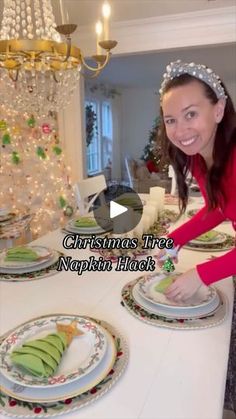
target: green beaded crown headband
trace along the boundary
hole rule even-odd
[[[166,71],[163,76],[163,81],[159,91],[161,98],[163,94],[168,81],[178,77],[183,74],[188,74],[204,82],[212,88],[216,95],[218,99],[223,98],[227,98],[225,91],[221,83],[219,76],[214,73],[212,69],[208,68],[204,65],[198,64],[192,63],[194,62],[189,63],[185,63],[180,60],[170,63],[166,68]]]

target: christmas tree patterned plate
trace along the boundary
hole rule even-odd
[[[32,249],[33,252],[37,253],[38,257],[39,258],[34,261],[27,261],[5,260],[8,250],[6,250],[0,253],[0,269],[3,268],[14,269],[18,268],[33,267],[38,266],[44,263],[53,257],[53,251],[50,249],[46,247],[40,246],[23,246],[23,247],[28,249]]]
[[[177,319],[175,318],[182,319],[188,319],[197,318],[208,315],[213,312],[219,307],[220,301],[218,294],[217,293],[217,298],[212,301],[210,305],[197,308],[190,308],[187,310],[185,309],[182,311],[178,308],[175,310],[174,306],[170,308],[155,304],[144,299],[140,294],[138,290],[138,283],[132,287],[132,296],[136,302],[141,307],[151,314],[161,315],[171,319],[172,318]]]
[[[0,394],[0,412],[4,415],[11,417],[22,418],[49,418],[53,417],[57,418],[61,415],[78,410],[83,407],[88,405],[98,399],[110,390],[112,386],[116,383],[123,373],[127,365],[129,356],[127,343],[123,338],[120,332],[104,321],[89,319],[96,322],[106,329],[113,338],[116,346],[116,354],[115,361],[105,378],[97,384],[94,384],[89,390],[85,390],[82,394],[76,396],[66,397],[63,401],[59,401],[50,403],[43,403],[39,402],[35,403],[23,401],[20,400],[16,397],[7,395],[2,388]],[[37,320],[45,318],[45,316],[43,316]],[[67,316],[66,314],[62,316]]]
[[[91,389],[104,379],[113,367],[116,357],[116,349],[114,339],[108,331],[100,326],[104,334],[108,344],[105,354],[101,361],[91,372],[84,376],[79,378],[71,383],[66,384],[62,386],[49,388],[34,388],[21,385],[15,384],[0,374],[1,386],[2,390],[4,393],[23,401],[33,402],[48,403],[56,402],[77,396]],[[42,319],[40,323],[43,323]]]
[[[217,309],[210,313],[206,316],[198,318],[185,319],[181,318],[169,318],[160,314],[155,314],[141,307],[133,297],[132,292],[133,286],[137,283],[137,279],[128,283],[123,287],[122,292],[122,299],[121,304],[134,316],[140,320],[146,323],[156,326],[171,329],[191,330],[198,329],[203,329],[216,326],[222,323],[225,319],[227,314],[228,304],[227,298],[224,294],[217,290],[220,300],[220,304]]]
[[[28,266],[28,261],[26,265],[25,261],[25,266],[20,268],[21,267],[18,267],[0,266],[0,280],[1,278],[1,274],[7,274],[11,275],[11,274],[15,275],[19,275],[27,273],[33,273],[37,272],[42,271],[47,268],[48,268],[53,265],[57,262],[59,257],[59,253],[55,250],[52,250],[51,255],[46,261],[42,261],[38,264],[33,266],[32,265]]]
[[[58,316],[51,316],[46,319],[43,325],[37,321],[33,321],[24,326],[17,329],[2,342],[0,350],[1,358],[0,370],[3,375],[12,382],[26,386],[35,387],[42,387],[46,388],[60,386],[70,383],[79,378],[84,376],[93,370],[101,361],[106,351],[107,341],[102,329],[95,323],[78,316],[76,319],[78,329],[83,332],[83,335],[74,338],[70,345],[63,355],[56,373],[52,376],[46,378],[42,378],[31,375],[22,369],[16,367],[12,362],[10,356],[13,350],[19,347],[25,342],[41,338],[52,333],[56,333],[56,323],[62,323],[69,324],[68,317]]]
[[[215,289],[204,285],[200,287],[193,297],[185,302],[177,302],[171,301],[167,298],[163,292],[158,292],[156,288],[164,279],[169,278],[173,278],[178,277],[179,273],[156,273],[144,276],[139,278],[138,285],[138,290],[141,296],[146,300],[156,305],[175,309],[175,310],[184,311],[195,308],[195,309],[205,307],[211,306],[212,302],[218,299],[218,297]]]

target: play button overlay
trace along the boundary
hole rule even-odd
[[[114,201],[110,201],[110,217],[111,219],[116,217],[122,214],[127,211],[128,211],[128,208],[127,208],[122,205],[118,204]]]
[[[110,231],[114,235],[127,233],[135,228],[139,223],[141,219],[143,211],[143,204],[138,194],[132,188],[116,183],[108,187],[105,191],[100,193],[96,202],[96,208],[93,212],[98,225],[105,231]]]

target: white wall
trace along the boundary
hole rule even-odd
[[[123,162],[126,155],[136,158],[140,158],[143,152],[143,148],[147,144],[149,136],[149,131],[151,130],[154,120],[158,114],[158,97],[155,93],[155,89],[143,88],[125,88],[120,90],[122,94],[121,97],[122,108],[121,133],[121,156]]]

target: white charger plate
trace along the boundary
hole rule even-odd
[[[7,254],[7,250],[4,251],[0,253],[0,271],[2,267],[3,268],[7,268],[12,269],[28,267],[34,267],[42,264],[48,261],[53,255],[53,251],[50,249],[46,247],[42,246],[37,246],[34,245],[30,246],[23,246],[29,248],[36,252],[38,254],[39,258],[43,258],[43,260],[27,261],[5,261],[5,258]]]
[[[174,319],[191,319],[198,318],[212,314],[215,310],[219,307],[220,301],[218,294],[216,299],[214,299],[210,305],[206,307],[207,306],[200,307],[196,309],[190,309],[182,311],[179,309],[175,310],[174,308],[169,309],[168,307],[164,307],[150,302],[144,299],[140,294],[138,288],[138,283],[132,289],[132,295],[134,299],[137,303],[139,305],[151,314],[161,315],[167,318]]]
[[[217,294],[215,289],[204,285],[200,287],[193,297],[185,302],[177,302],[171,301],[162,293],[156,291],[155,288],[158,283],[166,277],[172,274],[160,273],[154,273],[152,274],[143,276],[139,279],[138,284],[138,290],[141,296],[146,300],[159,306],[167,307],[176,309],[181,310],[186,310],[199,307],[208,306],[211,302],[217,298]],[[172,276],[178,275],[178,273],[173,273]]]
[[[107,348],[104,356],[99,364],[89,373],[83,377],[79,377],[71,383],[66,384],[59,387],[46,388],[34,388],[21,385],[17,385],[9,380],[1,374],[0,375],[1,385],[2,391],[10,396],[22,401],[44,403],[50,403],[71,398],[79,395],[87,391],[95,386],[105,378],[112,368],[116,358],[116,349],[114,340],[110,333],[107,330],[100,326],[104,333],[107,343]]]
[[[107,342],[103,330],[94,322],[79,316],[75,317],[71,316],[51,316],[43,320],[38,320],[30,321],[25,325],[16,329],[13,333],[6,337],[0,346],[1,358],[0,372],[9,380],[17,384],[22,384],[26,386],[38,388],[41,387],[46,388],[50,388],[64,385],[84,376],[93,370],[101,361],[106,352]],[[10,359],[10,355],[13,350],[20,346],[26,341],[39,338],[56,332],[56,323],[70,324],[74,320],[76,320],[78,328],[85,334],[75,337],[63,355],[58,369],[55,375],[47,378],[42,378],[33,376],[14,365]]]

